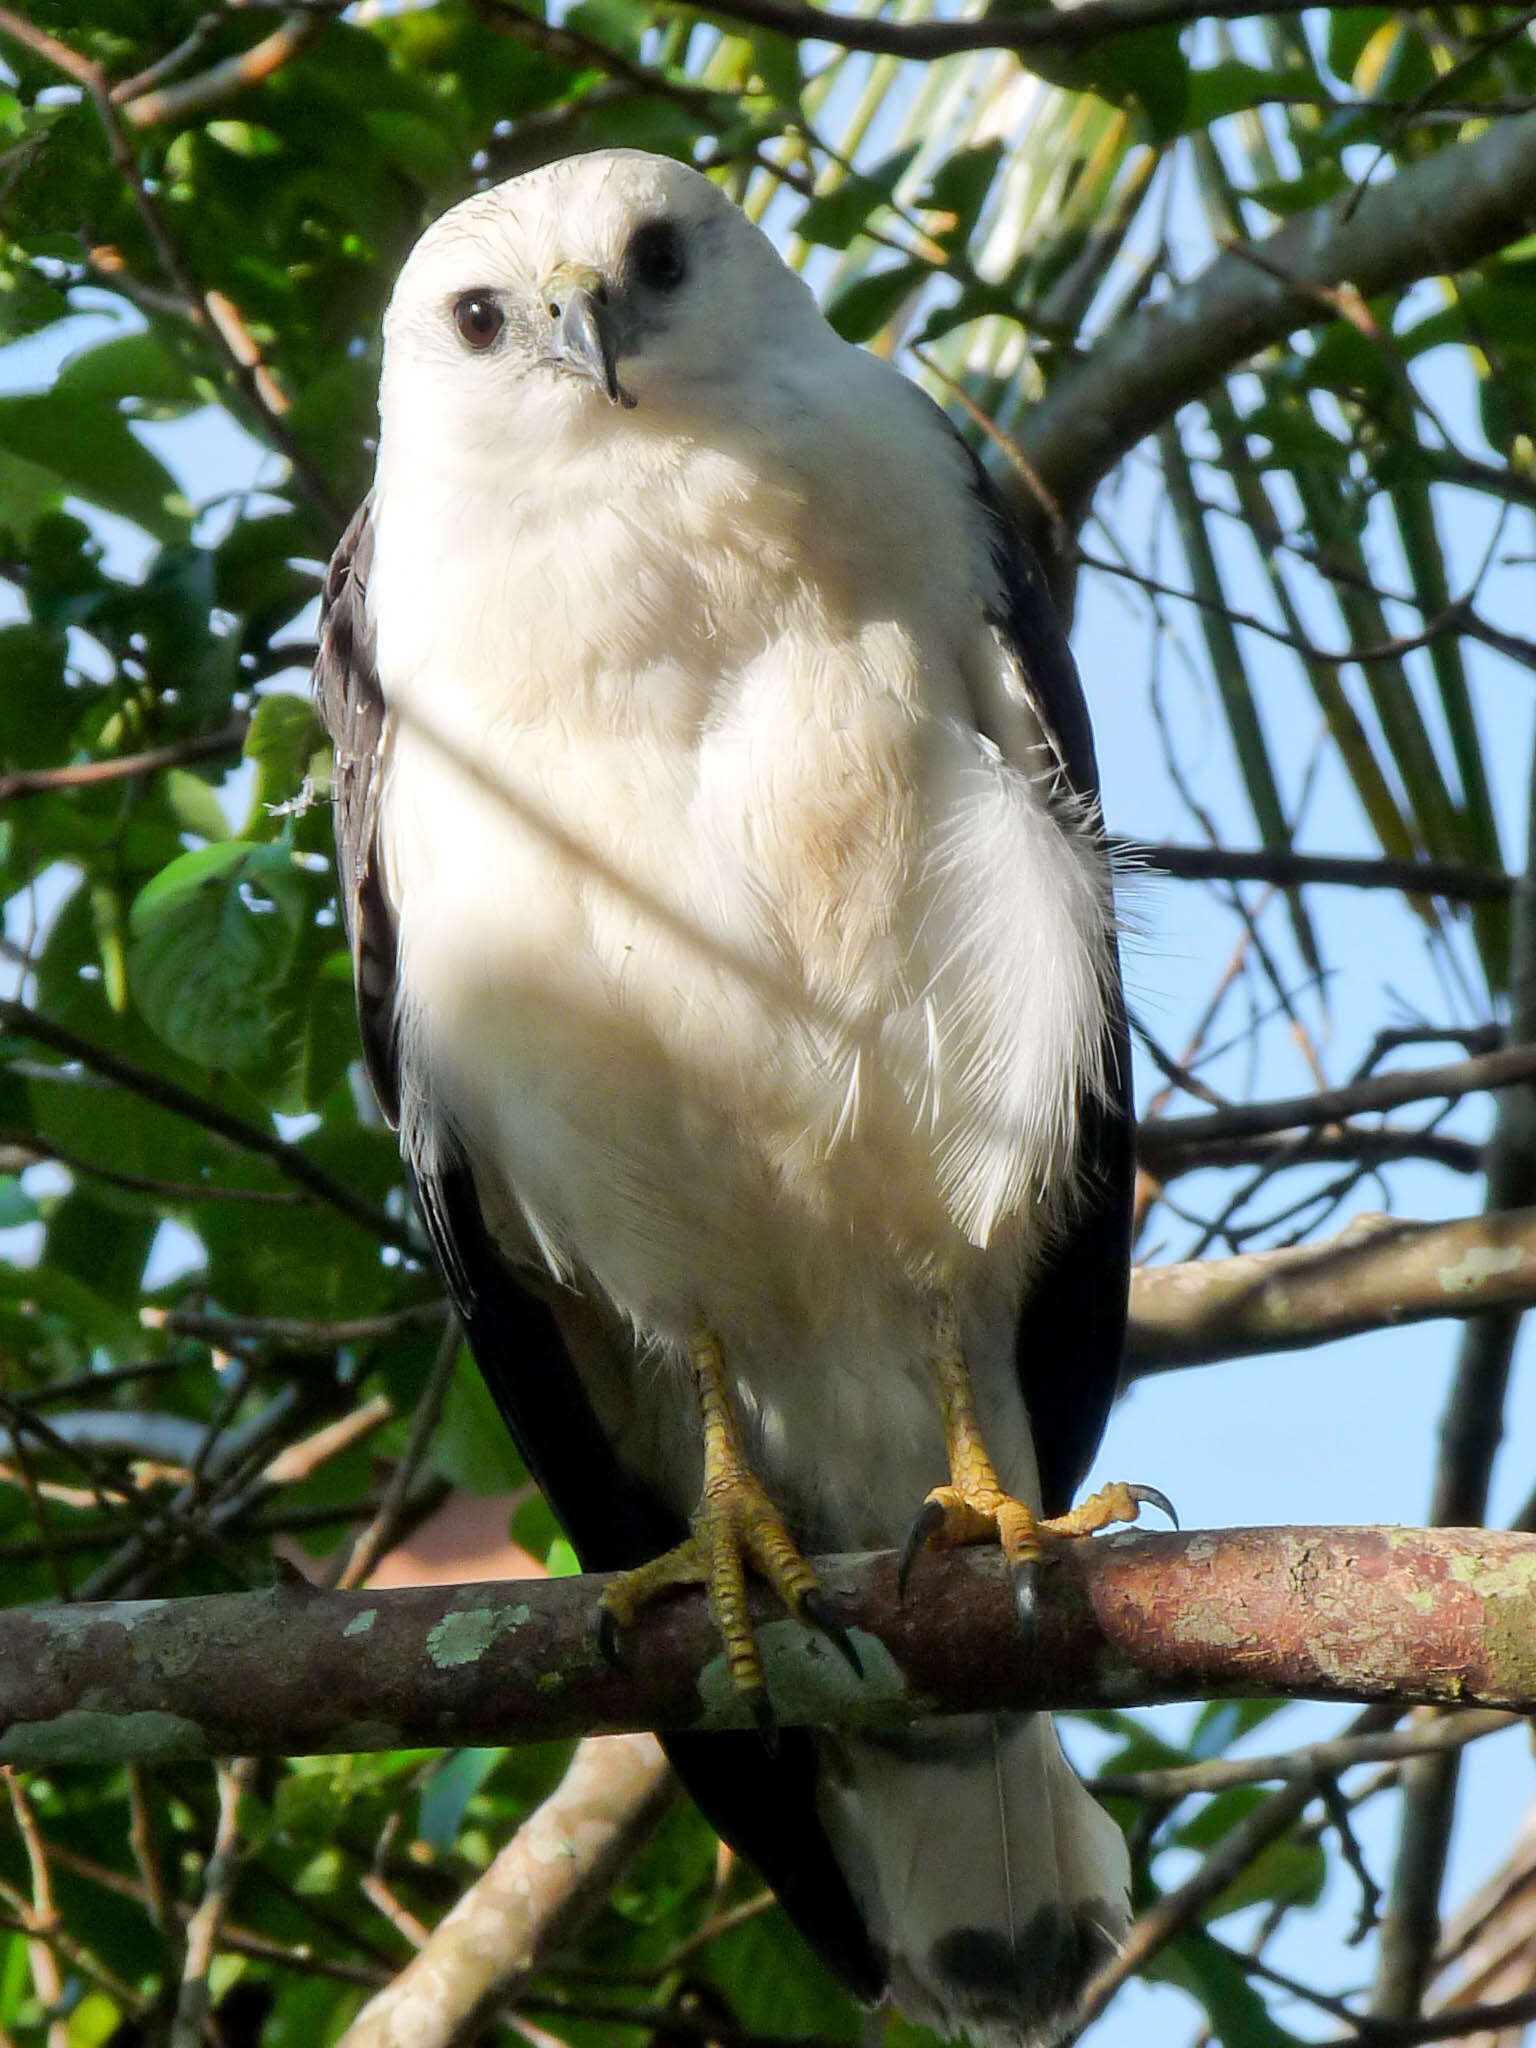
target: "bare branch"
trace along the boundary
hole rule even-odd
[[[1110,841],[1124,875],[1144,868],[1176,879],[1250,881],[1281,887],[1321,884],[1440,897],[1452,901],[1506,900],[1514,885],[1514,878],[1503,872],[1454,861],[1427,861],[1306,854],[1283,848],[1232,849],[1224,847],[1140,843],[1127,840]]]
[[[789,36],[826,42],[841,48],[925,60],[971,51],[1002,49],[1024,54],[1035,48],[1055,51],[1090,48],[1113,36],[1152,27],[1189,23],[1199,19],[1246,19],[1258,14],[1287,15],[1303,12],[1309,0],[1084,0],[1077,7],[1022,15],[992,13],[979,20],[899,22],[799,4],[799,0],[724,0],[724,4],[711,4],[703,10],[728,22],[743,22]],[[1357,0],[1341,0],[1341,5],[1352,6]]]
[[[50,768],[22,770],[0,775],[0,804],[21,796],[86,786],[149,773],[214,757],[237,749],[244,740],[249,721],[241,716],[214,732],[188,738],[134,754]]]
[[[1053,1548],[1035,1644],[1020,1639],[1010,1572],[992,1549],[925,1556],[902,1598],[895,1554],[821,1560],[820,1572],[837,1613],[852,1625],[865,1676],[856,1682],[835,1647],[759,1598],[755,1610],[775,1703],[785,1724],[883,1722],[915,1713],[1278,1695],[1535,1709],[1536,1684],[1526,1628],[1536,1537],[1487,1530],[1265,1529],[1104,1538]],[[625,1670],[610,1669],[595,1647],[596,1579],[560,1579],[358,1594],[295,1587],[193,1600],[17,1609],[0,1616],[0,1763],[308,1753],[487,1743],[644,1728],[749,1726],[701,1596],[683,1595],[649,1611],[634,1630]]]
[[[418,1955],[365,2007],[343,2037],[339,2048],[452,2048],[475,2039],[497,2006],[506,2002],[607,1895],[618,1874],[644,1842],[675,1792],[674,1782],[659,1745],[649,1733],[586,1740],[578,1747],[563,1780],[432,1933]]]
[[[1374,2017],[1408,2024],[1419,2014],[1439,1940],[1439,1903],[1455,1808],[1458,1759],[1451,1755],[1412,1763],[1405,1771],[1400,1837],[1382,1926],[1372,2012]],[[1495,1455],[1503,1433],[1507,1389],[1521,1317],[1513,1304],[1502,1311],[1477,1318],[1464,1330],[1440,1428],[1440,1445],[1428,1516],[1441,1524],[1484,1520]],[[1511,1089],[1500,1102],[1490,1150],[1486,1197],[1491,1210],[1536,1202],[1536,1090]],[[1515,1039],[1536,1035],[1536,759],[1534,754],[1529,764],[1526,859],[1512,907],[1510,1031]]]
[[[314,14],[294,13],[253,47],[177,84],[160,86],[137,81],[139,91],[131,95],[113,93],[124,120],[136,127],[190,120],[266,79],[315,41],[323,26],[323,17]]]
[[[1317,291],[1352,284],[1366,298],[1469,267],[1527,233],[1536,201],[1536,114],[1495,124],[1474,139],[1438,150],[1366,192],[1346,222],[1330,203],[1295,216],[1259,247],[1266,267],[1228,250],[1164,300],[1148,303],[1106,333],[1087,356],[1059,372],[1023,424],[1019,438],[1055,501],[1075,511],[1122,456],[1214,381],[1262,349],[1330,316]],[[1007,30],[1082,24],[1094,9],[1004,18]],[[1017,510],[1036,528],[1042,522],[1021,488]],[[937,24],[935,30],[995,24]]]
[[[1246,1104],[1205,1113],[1144,1123],[1138,1133],[1138,1153],[1153,1172],[1162,1172],[1180,1152],[1199,1148],[1202,1142],[1329,1125],[1357,1115],[1381,1112],[1424,1100],[1452,1100],[1479,1090],[1507,1088],[1536,1078],[1536,1045],[1520,1044],[1460,1062],[1377,1075],[1310,1095]]]
[[[200,2048],[210,2008],[210,1973],[238,1871],[240,1855],[239,1802],[253,1775],[252,1760],[243,1758],[217,1768],[218,1814],[214,1843],[205,1865],[202,1895],[186,1926],[183,1956],[183,1969],[170,2036],[170,2048]]]
[[[1519,1724],[1519,1716],[1494,1710],[1475,1710],[1430,1718],[1422,1726],[1400,1731],[1333,1738],[1274,1755],[1215,1757],[1194,1764],[1102,1775],[1090,1781],[1098,1797],[1120,1796],[1162,1801],[1215,1792],[1238,1786],[1276,1781],[1298,1783],[1309,1780],[1318,1783],[1364,1763],[1412,1758],[1454,1749]]]
[[[384,1339],[412,1327],[435,1323],[452,1312],[446,1300],[433,1300],[367,1316],[345,1319],[323,1319],[221,1315],[143,1307],[139,1317],[144,1326],[202,1340],[221,1349],[245,1344],[306,1350],[321,1350]]]
[[[32,1039],[110,1081],[246,1151],[270,1160],[285,1176],[364,1228],[381,1242],[412,1252],[415,1243],[406,1227],[346,1186],[294,1145],[226,1110],[223,1106],[82,1037],[15,1000],[0,1000],[0,1029]]]
[[[1334,1238],[1293,1248],[1164,1266],[1143,1266],[1134,1274],[1127,1370],[1132,1375],[1307,1345],[1402,1323],[1449,1316],[1460,1317],[1536,1303],[1536,1209],[1489,1213],[1449,1223],[1413,1222],[1380,1215],[1360,1216]]]

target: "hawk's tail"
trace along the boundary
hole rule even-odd
[[[1047,1715],[958,1716],[894,1732],[825,1740],[820,1800],[828,1833],[890,1970],[892,1995],[909,2016],[949,2035],[962,2031],[993,2048],[1048,2041],[1085,1977],[1119,1945],[1128,1921],[1129,1862],[1121,1832],[1081,1785],[1062,1753]]]

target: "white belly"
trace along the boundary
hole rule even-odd
[[[789,631],[723,681],[669,668],[618,679],[610,699],[630,714],[613,730],[599,676],[586,703],[496,722],[485,697],[416,708],[397,687],[380,826],[386,885],[398,916],[402,1051],[424,1130],[445,1123],[465,1142],[508,1247],[606,1299],[639,1337],[638,1385],[593,1392],[603,1421],[680,1508],[691,1504],[698,1473],[663,1466],[692,1432],[651,1425],[659,1406],[693,1415],[680,1358],[704,1330],[724,1346],[764,1478],[818,1542],[889,1543],[944,1464],[928,1359],[933,1288],[955,1295],[982,1409],[1005,1480],[1032,1492],[1033,1462],[1011,1357],[1024,1280],[1059,1207],[1071,1162],[1071,1110],[1101,1037],[1103,910],[1094,854],[1051,815],[1039,786],[1001,762],[964,720],[920,709],[937,657],[895,624],[874,622],[814,659]]]
[[[678,1362],[700,1330],[718,1337],[733,1373],[764,1480],[821,1542],[852,1546],[893,1541],[922,1492],[943,1475],[943,1443],[928,1364],[932,1287],[952,1285],[965,1306],[969,1347],[1000,1459],[1032,1491],[1033,1465],[1011,1366],[1012,1335],[1036,1217],[1032,1203],[1002,1221],[985,1254],[968,1240],[943,1186],[945,1050],[959,1030],[936,1004],[936,976],[920,959],[922,818],[911,819],[906,843],[872,849],[889,875],[911,878],[873,917],[848,903],[807,948],[760,897],[748,811],[699,803],[697,757],[661,761],[648,787],[635,786],[632,753],[522,736],[504,773],[516,805],[419,736],[402,731],[393,743],[383,852],[399,923],[402,1020],[410,1069],[429,1078],[433,1116],[445,1116],[513,1198],[512,1229],[563,1278],[600,1291],[646,1340],[625,1415],[605,1417],[679,1508],[691,1504],[698,1473],[676,1467],[678,1441],[691,1446],[692,1391]],[[578,773],[580,832],[593,858],[579,857],[569,789]],[[837,1000],[839,953],[853,996]]]

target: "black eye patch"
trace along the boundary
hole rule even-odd
[[[687,275],[687,257],[682,233],[672,221],[662,219],[648,222],[637,228],[631,238],[626,255],[626,268],[631,278],[643,287],[664,292],[676,289]]]

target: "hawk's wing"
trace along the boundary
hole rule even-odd
[[[618,1570],[638,1565],[687,1534],[675,1515],[628,1470],[601,1431],[584,1394],[561,1323],[561,1297],[534,1290],[501,1255],[485,1223],[468,1161],[452,1136],[436,1131],[431,1161],[422,1156],[406,1122],[402,1147],[428,1233],[479,1368],[523,1458],[588,1570]],[[365,597],[374,544],[366,500],[339,543],[325,582],[315,680],[321,711],[335,746],[335,813],[340,894],[353,956],[362,1039],[370,1077],[385,1114],[398,1125],[402,1091],[395,1017],[395,922],[379,863],[375,828],[388,720]],[[878,1998],[887,1976],[816,1816],[816,1756],[807,1730],[787,1729],[772,1752],[757,1734],[671,1735],[663,1743],[683,1782],[718,1832],[754,1862],[809,1941],[861,1996]],[[567,1297],[570,1318],[581,1313],[574,1297]]]
[[[1112,953],[1113,978],[1103,1068],[1109,1086],[1104,1099],[1085,1091],[1079,1105],[1079,1155],[1085,1186],[1070,1227],[1057,1241],[1022,1310],[1017,1346],[1018,1374],[1028,1409],[1046,1513],[1065,1511],[1092,1461],[1116,1392],[1123,1354],[1129,1294],[1135,1135],[1129,1039],[1117,955]],[[1097,809],[1099,789],[1091,727],[1075,663],[1039,564],[1013,524],[980,462],[975,460],[975,491],[986,520],[1004,605],[988,619],[1002,640],[1057,756],[1073,797]]]

